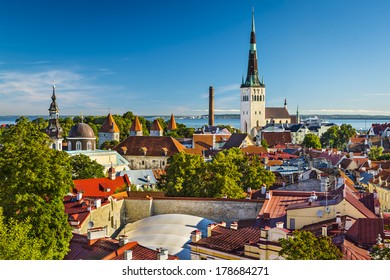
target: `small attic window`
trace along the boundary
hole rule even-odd
[[[140,150],[143,155],[146,155],[147,151],[147,148],[146,147],[142,147]]]
[[[167,156],[168,153],[168,149],[164,147],[163,149],[162,147],[162,154],[163,156]]]

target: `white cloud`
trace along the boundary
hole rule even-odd
[[[62,114],[79,114],[81,110],[86,113],[93,113],[96,108],[101,109],[109,106],[104,98],[104,95],[112,92],[115,88],[111,86],[96,84],[96,81],[92,82],[95,78],[93,75],[87,75],[69,70],[58,69],[53,70],[30,73],[29,72],[5,71],[0,72],[0,92],[2,100],[0,104],[1,115],[14,114],[39,114],[46,115],[50,101],[52,91],[51,86],[54,81],[56,85],[57,100]]]

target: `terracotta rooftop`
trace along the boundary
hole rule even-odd
[[[146,156],[161,156],[165,155],[166,150],[166,156],[171,156],[179,152],[184,152],[186,148],[175,139],[171,137],[167,136],[129,136],[124,140],[112,149],[123,155],[136,156],[145,154],[141,151],[142,147],[147,149]]]
[[[131,184],[129,178],[126,174],[123,176],[118,176],[113,180],[106,178],[97,178],[85,179],[73,180],[74,184],[74,193],[82,192],[84,197],[108,198],[110,196],[115,193],[118,189],[122,189],[127,186]]]
[[[163,129],[160,124],[158,120],[156,119],[155,119],[152,124],[152,125],[150,129],[152,131],[163,131]]]
[[[142,126],[138,118],[138,116],[136,116],[130,128],[130,131],[136,131],[134,132],[141,131],[142,131]]]
[[[80,228],[82,224],[86,221],[90,214],[90,210],[87,208],[91,206],[91,202],[88,200],[80,200],[78,201],[76,196],[74,196],[66,195],[63,200],[65,209],[65,212],[68,216],[68,220],[70,225],[75,228]]]
[[[107,117],[103,123],[100,129],[99,128],[99,132],[113,133],[117,133],[120,132],[118,127],[111,113],[109,113]]]
[[[377,240],[378,234],[381,234],[382,238],[384,237],[384,230],[383,232],[384,223],[383,219],[375,218],[359,218],[351,227],[346,233],[346,237],[357,244],[364,247],[368,247],[376,244]]]
[[[375,176],[370,180],[370,183],[377,185],[383,188],[390,188],[390,169],[385,169],[381,171]]]
[[[130,250],[132,251],[132,260],[157,260],[158,251],[150,249],[146,247],[142,246],[136,242],[130,242],[121,247],[118,241],[107,237],[99,239],[90,246],[86,235],[82,235],[73,233],[73,237],[70,243],[70,252],[65,256],[64,260],[123,260],[125,259],[124,255],[125,251]],[[174,260],[178,259],[176,256],[169,255],[167,260]]]
[[[217,225],[212,231],[212,236],[204,238],[195,243],[190,243],[193,245],[204,247],[225,252],[232,254],[239,255],[243,255],[244,247],[245,244],[251,242],[256,242],[260,239],[261,233],[261,229],[252,227],[248,227],[239,229],[232,229]]]
[[[168,123],[167,130],[169,131],[177,129],[177,127],[175,119],[173,114],[172,114],[169,122]]]

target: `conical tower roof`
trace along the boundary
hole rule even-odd
[[[177,129],[177,127],[174,116],[172,113],[170,120],[168,124],[167,130],[173,130]]]
[[[133,132],[131,131],[135,132],[142,131],[142,126],[138,118],[138,116],[136,116],[135,119],[132,124],[130,128],[130,132]]]
[[[163,131],[163,129],[157,119],[156,118],[153,122],[153,123],[150,130],[153,131]]]
[[[106,133],[119,133],[120,131],[111,113],[109,113],[107,117],[101,127],[99,131],[99,132]]]

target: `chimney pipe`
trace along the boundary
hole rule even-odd
[[[212,86],[210,86],[209,89],[209,127],[214,126],[214,90]]]

